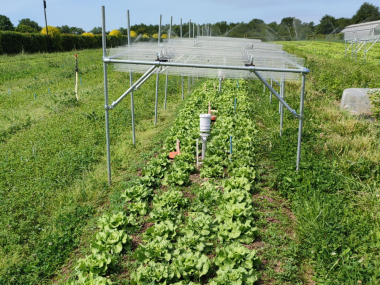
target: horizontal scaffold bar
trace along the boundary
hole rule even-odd
[[[282,72],[297,73],[306,74],[310,72],[307,68],[304,67],[299,69],[281,68],[255,67],[257,66],[236,66],[218,65],[196,64],[182,63],[178,63],[155,61],[144,61],[122,60],[105,57],[103,59],[103,63],[117,63],[124,64],[147,65],[154,65],[157,67],[163,66],[176,67],[200,68],[211,69],[241,70],[253,72],[256,71],[261,71]]]

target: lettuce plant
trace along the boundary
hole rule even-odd
[[[169,265],[161,263],[157,263],[151,260],[147,266],[141,265],[136,271],[131,273],[131,279],[130,281],[131,285],[139,285],[158,284],[169,285],[169,282],[174,276]]]
[[[251,269],[254,267],[258,267],[261,263],[256,251],[254,250],[251,251],[239,243],[235,242],[225,247],[215,249],[217,253],[214,259],[215,266],[216,265],[223,270],[227,270],[228,268],[235,269],[240,268],[238,267],[243,267],[247,269]]]
[[[148,188],[147,186],[141,184],[139,185],[135,185],[131,187],[126,189],[126,191],[120,196],[125,199],[126,202],[133,201],[147,200],[148,199],[152,196],[153,190]]]
[[[132,238],[126,234],[124,230],[104,230],[96,234],[96,241],[92,244],[91,249],[94,254],[101,252],[108,252],[112,254],[119,254],[123,249],[127,250],[131,248]]]
[[[137,248],[135,252],[135,256],[139,262],[146,264],[150,261],[170,261],[172,257],[173,244],[168,240],[164,238],[160,237],[156,237],[156,238],[150,241],[146,244],[140,244],[138,248]]]
[[[105,275],[109,269],[114,267],[113,266],[115,265],[115,261],[114,256],[110,254],[107,252],[101,252],[97,253],[93,253],[84,258],[78,260],[78,265],[77,263],[76,269],[82,276],[90,274],[99,275]]]
[[[144,235],[143,236],[143,241],[148,241],[153,239],[156,237],[162,237],[166,239],[172,240],[177,234],[177,225],[175,225],[172,221],[168,220],[165,220],[161,222],[159,221],[155,223],[156,224],[146,230]]]
[[[126,231],[127,232],[131,232],[135,230],[137,225],[136,218],[134,215],[126,216],[123,212],[119,212],[119,213],[111,215],[106,214],[99,218],[98,223],[98,227],[102,230],[118,230],[122,229]]]

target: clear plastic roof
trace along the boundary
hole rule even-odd
[[[201,36],[196,38],[176,38],[165,40],[161,44],[150,42],[142,42],[134,43],[129,46],[125,46],[108,49],[109,58],[117,59],[152,62],[156,60],[167,61],[173,63],[181,63],[230,66],[248,66],[253,65],[257,67],[284,68],[298,69],[303,66],[304,60],[282,50],[282,45],[268,43],[264,43],[259,40],[224,37],[205,37]],[[238,78],[257,79],[255,75],[249,71],[218,69],[195,68],[183,67],[162,67],[160,72],[172,75],[195,76],[213,78]],[[296,81],[300,78],[298,73],[280,72],[259,72],[264,78],[279,80]],[[124,64],[114,63],[115,70],[127,72],[131,70],[136,73],[145,73],[149,67],[144,65],[128,64]]]

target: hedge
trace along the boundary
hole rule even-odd
[[[0,54],[15,54],[23,52],[27,53],[46,52],[47,50],[47,43],[46,36],[39,33],[23,33],[4,31],[0,33]],[[51,52],[70,51],[74,49],[78,50],[82,49],[97,48],[102,48],[102,35],[87,36],[67,34],[63,34],[58,37],[53,37],[49,36],[49,44]],[[128,44],[128,37],[124,36],[121,38],[114,36],[107,35],[107,47],[113,47]]]
[[[3,52],[2,47],[2,33],[0,30],[0,54],[4,53]]]

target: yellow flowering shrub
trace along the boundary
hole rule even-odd
[[[156,33],[157,34],[153,34],[153,38],[158,39],[158,34]]]
[[[54,37],[52,38],[56,37],[59,37],[60,35],[60,30],[57,28],[53,26],[48,26],[48,32],[49,36]],[[44,27],[41,31],[42,34],[46,35],[46,27]]]
[[[137,34],[135,31],[130,31],[130,36],[134,38],[138,35]]]
[[[116,36],[118,38],[122,38],[122,33],[118,30],[114,29],[116,30],[112,30],[109,35],[114,36]]]
[[[167,34],[164,34],[160,37],[163,39],[168,39],[168,38]]]
[[[149,35],[145,34],[143,34],[142,38],[147,39],[149,39]]]
[[[86,32],[81,35],[85,36],[94,37],[94,34],[93,33],[89,33],[88,31],[88,33]]]

